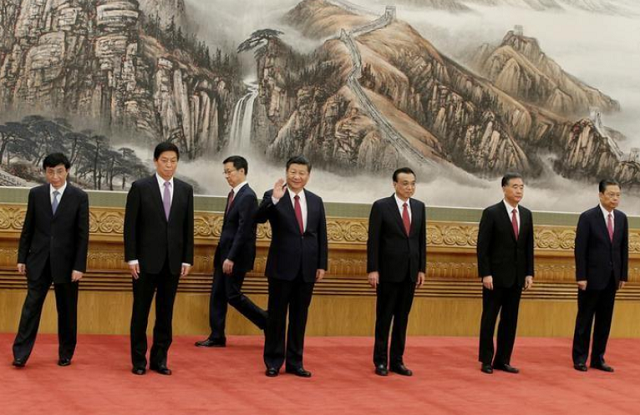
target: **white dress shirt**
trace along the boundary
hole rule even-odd
[[[398,207],[401,218],[402,218],[404,207],[403,205],[406,203],[409,216],[410,223],[412,223],[412,214],[410,202],[409,198],[406,202],[401,200],[394,192],[394,197]]]

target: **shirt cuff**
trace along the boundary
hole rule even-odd
[[[192,265],[193,264],[186,263],[182,263],[182,266],[187,266],[191,267]]]
[[[272,196],[271,198],[273,205],[277,205],[277,203],[278,203],[280,199],[276,198]]]
[[[139,264],[139,262],[137,259],[135,260],[128,261],[128,264],[131,265],[135,265]]]

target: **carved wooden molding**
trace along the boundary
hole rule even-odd
[[[478,223],[439,222],[427,221],[427,243],[429,247],[446,248],[460,248],[475,249],[477,241]],[[327,221],[328,237],[330,244],[348,244],[366,250],[368,220],[364,218],[341,218],[329,217]],[[537,251],[565,251],[571,254],[574,247],[575,229],[571,227],[542,225],[535,227],[535,245]],[[122,237],[124,224],[124,208],[111,208],[93,207],[90,212],[90,234],[95,237]],[[219,238],[222,227],[222,213],[206,212],[196,212],[194,222],[194,234],[198,240]],[[6,205],[0,205],[0,233],[20,233],[26,211],[26,205]],[[640,229],[631,229],[630,234],[630,254],[640,254]],[[268,224],[260,224],[258,228],[257,235],[258,241],[267,242],[271,237],[271,231]]]

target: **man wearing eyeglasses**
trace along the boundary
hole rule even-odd
[[[194,344],[199,347],[226,347],[225,325],[228,303],[235,308],[261,330],[266,329],[267,313],[240,291],[246,274],[253,269],[256,250],[256,225],[254,218],[258,205],[256,194],[247,183],[248,163],[246,159],[240,156],[235,155],[227,158],[223,161],[224,175],[231,189],[228,195],[220,238],[214,257],[214,273],[211,290],[209,307],[210,313],[209,317],[211,332],[208,338]]]
[[[579,371],[587,371],[586,361],[589,354],[590,337],[594,320],[593,341],[590,363],[591,368],[613,373],[613,368],[605,363],[604,355],[610,331],[616,293],[619,288],[623,288],[628,278],[628,223],[627,216],[617,209],[621,195],[619,182],[609,179],[599,182],[599,205],[581,214],[576,231],[575,250],[576,277],[578,288],[578,311],[575,328],[572,353],[574,368]]]

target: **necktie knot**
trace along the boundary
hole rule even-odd
[[[56,190],[56,191],[53,192],[54,197],[55,197],[59,196],[60,192]]]
[[[294,198],[297,202],[300,198],[298,195],[295,195]]]

